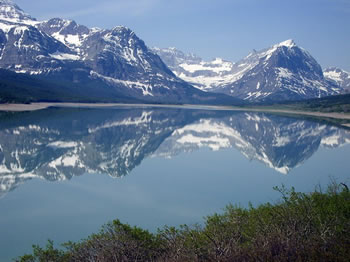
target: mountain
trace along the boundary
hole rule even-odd
[[[7,70],[28,76],[27,83],[22,76],[22,85],[8,79],[0,79],[0,85],[6,88],[1,92],[6,94],[0,97],[0,102],[68,101],[73,102],[132,102],[218,104],[239,105],[244,100],[256,102],[265,101],[277,101],[305,99],[339,94],[342,90],[339,81],[324,77],[321,68],[308,52],[297,46],[291,39],[258,52],[255,51],[237,63],[233,63],[219,58],[207,62],[192,54],[188,55],[174,48],[164,49],[149,49],[141,39],[129,28],[118,26],[109,30],[96,28],[89,28],[70,20],[55,18],[45,21],[38,21],[27,14],[10,0],[0,0],[0,69]],[[347,80],[343,80],[344,84],[346,89]],[[29,94],[34,91],[29,97],[23,94]],[[15,93],[16,89],[22,92]]]
[[[271,47],[260,51],[254,51],[244,58],[236,63],[231,63],[220,59],[216,59],[210,62],[205,62],[200,59],[194,60],[189,60],[173,58],[172,61],[180,63],[169,64],[169,67],[174,70],[176,75],[193,84],[198,88],[203,90],[222,93],[253,102],[260,101],[273,101],[296,100],[313,98],[339,94],[342,92],[342,88],[335,83],[324,77],[321,66],[317,62],[307,51],[295,44],[293,40],[287,40]],[[166,61],[172,60],[164,56],[176,56],[180,51],[172,52],[172,49],[152,49],[156,52]]]
[[[204,91],[211,91],[223,83],[228,82],[231,77],[232,71],[234,67],[234,63],[218,58],[211,61],[205,61],[201,58],[193,54],[186,54],[179,50],[173,47],[171,48],[159,48],[155,47],[151,50],[158,54],[161,58],[167,65],[177,76],[190,83],[194,86]]]
[[[251,160],[256,160],[275,170],[280,173],[285,174],[289,173],[292,169],[301,165],[308,159],[318,150],[320,146],[331,148],[338,147],[350,143],[350,132],[345,130],[319,123],[261,113],[235,113],[219,118],[213,117],[203,118],[194,123],[186,125],[185,127],[178,129],[162,143],[155,153],[155,155],[169,158],[182,153],[195,151],[201,148],[209,148],[214,151],[229,148],[235,148],[241,152],[245,157]]]
[[[133,103],[138,102],[145,102],[142,100],[137,100],[136,98],[127,96],[121,92],[118,93],[119,90],[110,88],[107,84],[101,82],[97,79],[87,79],[78,85],[82,88],[77,88],[77,84],[63,79],[56,79],[53,81],[50,79],[22,73],[18,73],[8,70],[0,69],[0,103],[29,103],[34,101],[41,102],[92,102],[115,102],[115,97],[118,96],[118,101]]]
[[[35,24],[36,19],[32,18],[31,16],[27,14],[11,0],[0,0],[0,11],[1,19],[4,20],[15,22],[22,22],[33,23]]]
[[[155,110],[151,109],[108,109],[104,110],[94,109],[66,109],[62,108],[42,110],[30,113],[26,112],[17,114],[7,113],[0,113],[0,196],[12,190],[25,181],[35,178],[40,178],[50,181],[68,180],[74,176],[78,176],[87,173],[107,174],[113,177],[125,176],[145,158],[153,154],[160,144],[177,129],[206,115],[201,111],[170,109]]]
[[[328,68],[323,71],[324,75],[326,78],[334,81],[341,87],[346,91],[344,92],[350,93],[350,73],[346,71],[336,67],[331,67],[329,68]]]
[[[227,111],[166,109],[155,108],[139,109],[132,108],[116,109],[86,109],[53,108],[32,112],[8,113],[0,112],[0,197],[26,181],[37,178],[53,181],[67,180],[86,173],[107,174],[113,177],[119,177],[127,175],[146,158],[155,156],[168,158],[180,154],[206,148],[216,151],[222,149],[235,148],[250,160],[255,160],[283,174],[302,164],[316,152],[320,146],[333,148],[350,143],[350,131],[323,123],[258,113],[251,113]]]
[[[38,21],[23,12],[16,4],[8,0],[0,0],[0,68],[31,76],[38,81],[43,81],[60,87],[66,91],[70,91],[74,101],[87,102],[86,97],[79,94],[93,94],[90,100],[109,102],[135,101],[169,103],[231,103],[235,101],[226,96],[202,92],[174,75],[158,56],[148,49],[144,42],[131,30],[122,26],[118,26],[110,30],[86,27],[73,21],[56,18],[45,21]],[[52,100],[43,96],[38,97],[32,97],[31,101]],[[37,85],[28,86],[27,93]],[[2,98],[1,102],[13,102],[6,101]],[[59,96],[55,100],[62,100]]]

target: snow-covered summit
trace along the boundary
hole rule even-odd
[[[33,18],[28,14],[26,13],[11,0],[0,0],[0,20],[5,20],[13,22],[35,21],[37,20]]]
[[[243,99],[253,101],[264,101],[268,100],[272,101],[295,100],[314,98],[338,94],[342,93],[342,88],[324,78],[321,66],[317,62],[308,51],[296,45],[293,40],[287,40],[267,48],[251,54],[237,63],[237,67],[248,68],[240,76],[237,80],[225,85],[219,86],[216,91],[225,93]]]
[[[179,77],[192,84],[202,90],[222,93],[250,101],[303,99],[320,97],[342,93],[342,88],[335,83],[324,78],[321,66],[317,62],[306,50],[300,47],[291,39],[289,39],[259,51],[253,51],[246,57],[235,63],[229,62],[219,58],[209,62],[206,62],[201,59],[194,61],[190,59],[186,60],[186,54],[178,58],[178,53],[161,50],[154,50],[175,73]]]
[[[69,47],[78,53],[82,50],[79,49],[83,42],[89,35],[93,31],[85,26],[79,25],[73,20],[69,20],[58,18],[54,18],[49,20],[41,22],[37,25],[37,28],[42,31]]]
[[[331,80],[334,81],[347,92],[350,92],[350,72],[348,72],[342,69],[335,67],[332,67],[325,69],[323,73],[326,78]]]
[[[194,54],[191,53],[187,54],[178,49],[174,47],[164,48],[153,47],[151,50],[162,58],[162,59],[173,72],[176,73],[177,71],[178,66],[183,63],[194,64],[196,64],[202,62],[202,58],[199,57]]]
[[[118,25],[114,27],[113,26],[112,31],[121,33],[125,33],[134,34],[134,32],[129,28],[125,26],[121,25]]]
[[[179,103],[189,103],[199,99],[212,100],[221,99],[222,96],[209,95],[198,90],[175,76],[156,54],[150,51],[143,41],[130,29],[124,26],[117,26],[111,29],[105,29],[89,28],[83,25],[79,25],[75,21],[58,18],[38,22],[11,1],[0,0],[0,68],[28,75],[37,75],[52,81],[53,75],[58,79],[66,78],[74,82],[74,86],[78,86],[83,89],[87,88],[86,83],[97,82],[90,88],[99,89],[97,93],[106,92],[108,99],[118,99],[122,97],[128,100],[140,99],[154,102],[169,101]],[[68,85],[69,93],[77,92],[82,94],[86,91],[76,91],[78,88],[71,89],[72,85]],[[110,89],[101,91],[102,86],[113,87]]]
[[[209,91],[213,88],[215,88],[218,83],[222,82],[231,71],[233,67],[233,63],[218,57],[210,61],[205,61],[201,58],[196,55],[191,53],[187,54],[175,48],[152,48],[153,52],[159,55],[169,68],[179,77],[188,82],[192,84],[196,87],[200,89],[205,91]]]
[[[293,39],[288,39],[288,40],[281,42],[275,46],[283,46],[291,48],[289,47],[295,47],[296,45],[296,44]]]

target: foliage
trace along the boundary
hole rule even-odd
[[[155,235],[151,234],[146,230],[141,229],[137,227],[132,227],[126,224],[121,223],[118,219],[107,224],[103,227],[100,233],[92,235],[86,240],[81,243],[67,243],[66,246],[68,249],[72,261],[154,261],[159,253],[159,244]]]
[[[44,262],[63,262],[70,261],[70,258],[68,253],[58,249],[54,248],[53,241],[50,240],[49,239],[45,249],[42,248],[37,245],[33,245],[33,254],[31,255],[25,255],[20,258],[16,261],[23,262],[37,262],[35,261]]]
[[[124,224],[117,220],[105,225],[100,232],[79,243],[65,243],[65,251],[53,249],[53,243],[49,242],[45,250],[37,246],[33,246],[33,255],[26,255],[16,260],[26,262],[45,261],[182,261],[347,261],[350,256],[350,192],[346,185],[333,183],[325,193],[318,189],[311,193],[304,193],[296,192],[294,188],[287,190],[284,186],[273,188],[281,193],[281,200],[275,204],[266,203],[257,207],[242,208],[237,206],[228,205],[221,214],[214,214],[205,218],[204,225],[182,226],[178,228],[170,227],[164,227],[154,234],[142,229]]]

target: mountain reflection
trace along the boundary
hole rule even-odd
[[[86,173],[97,173],[108,174],[113,177],[125,176],[147,157],[152,156],[171,157],[184,152],[189,152],[205,147],[215,150],[234,147],[249,159],[255,159],[284,174],[302,163],[314,154],[321,145],[328,147],[336,147],[350,142],[350,131],[322,123],[259,113],[171,109],[56,109],[55,108],[27,113],[0,113],[0,196],[12,190],[25,181],[34,178],[41,178],[51,181],[65,180]]]

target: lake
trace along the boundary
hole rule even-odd
[[[77,241],[100,229],[103,224],[117,218],[124,222],[154,231],[160,226],[201,223],[204,216],[219,212],[230,202],[247,208],[250,202],[254,205],[267,202],[276,202],[281,196],[271,188],[275,186],[295,187],[297,191],[309,192],[320,186],[325,189],[331,180],[350,183],[350,130],[324,121],[261,113],[168,108],[116,108],[105,109],[85,109],[51,108],[34,112],[0,113],[0,261],[5,261],[31,251],[31,244],[44,245],[49,238],[57,244],[70,240]]]

